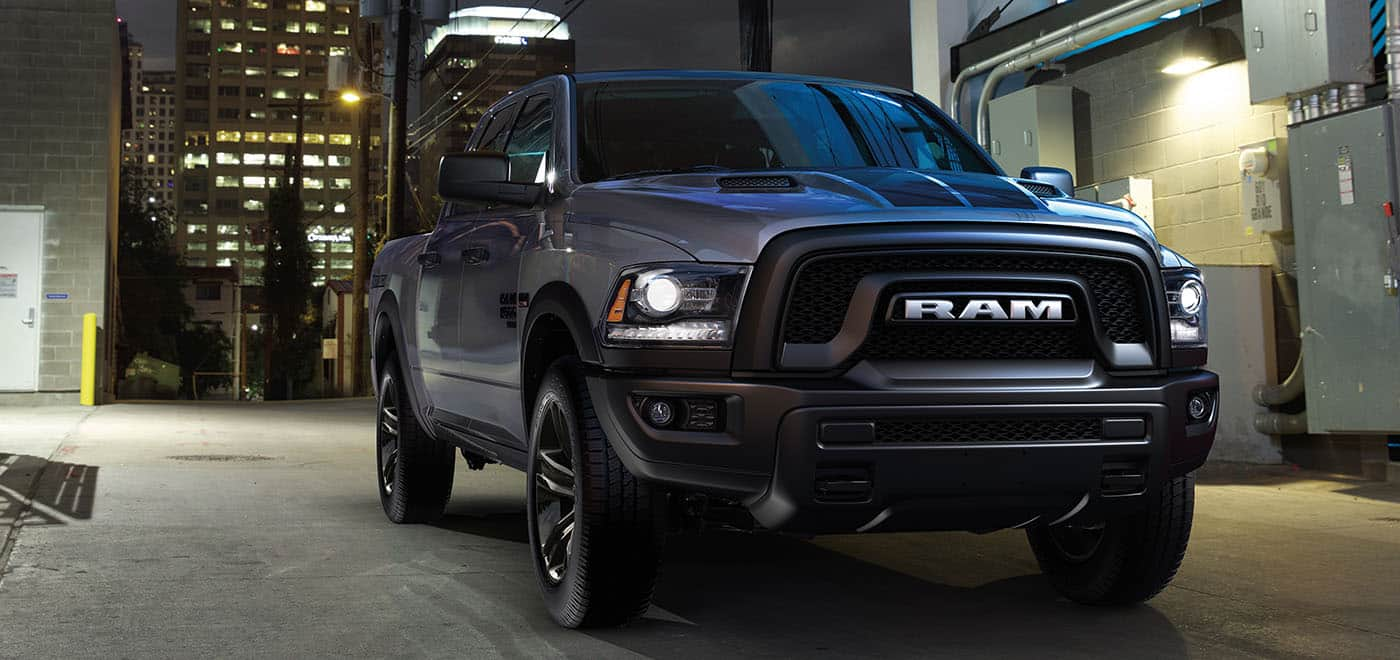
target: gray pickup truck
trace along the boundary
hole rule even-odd
[[[375,259],[368,305],[377,388],[377,488],[392,522],[431,521],[445,510],[458,451],[471,469],[497,462],[526,472],[530,549],[548,611],[563,626],[614,625],[640,615],[649,605],[668,531],[706,519],[803,534],[1024,528],[1043,571],[1063,595],[1086,604],[1125,604],[1150,599],[1172,579],[1184,555],[1192,519],[1195,469],[1204,463],[1215,436],[1218,379],[1206,369],[1206,294],[1199,269],[1157,242],[1149,226],[1128,211],[1074,199],[1067,171],[1035,167],[1009,178],[936,107],[908,91],[860,82],[771,74],[646,71],[544,78],[505,97],[483,117],[465,150],[440,162],[438,192],[447,203],[432,232],[391,241]]]

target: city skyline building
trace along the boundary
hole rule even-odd
[[[144,48],[140,42],[131,39],[128,48],[129,103],[132,115],[130,127],[122,130],[122,166],[134,172],[142,185],[150,189],[151,203],[159,203],[173,208],[176,203],[176,179],[179,140],[176,129],[176,74],[172,70],[144,70]]]
[[[349,277],[352,266],[352,228],[356,206],[354,188],[362,167],[373,163],[358,163],[356,112],[373,112],[377,104],[345,105],[339,101],[339,89],[355,85],[347,75],[354,57],[358,8],[355,0],[177,0],[177,126],[181,147],[177,193],[179,222],[177,244],[190,267],[226,267],[240,263],[243,285],[259,285],[264,258],[266,207],[269,190],[277,185],[296,141],[298,100],[304,103],[302,167],[303,213],[315,259],[314,283]]]

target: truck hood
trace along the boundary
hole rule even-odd
[[[1162,253],[1150,228],[1140,217],[1124,209],[1065,197],[1038,197],[1016,179],[993,175],[920,171],[894,168],[857,168],[815,171],[772,171],[671,174],[592,183],[577,187],[570,198],[568,209],[574,222],[604,225],[648,235],[672,243],[702,261],[752,263],[771,238],[796,229],[843,224],[907,222],[1032,224],[1082,228],[1112,232],[1148,245],[1154,253]]]

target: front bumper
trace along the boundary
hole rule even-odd
[[[1194,392],[1209,392],[1217,402],[1218,377],[1206,370],[1147,376],[1111,376],[1097,371],[1080,380],[1032,383],[1023,381],[944,383],[894,389],[860,388],[848,381],[648,377],[598,371],[587,379],[602,425],[627,468],[637,476],[665,487],[741,500],[765,528],[819,533],[915,530],[989,530],[1041,521],[1098,519],[1137,510],[1169,479],[1201,466],[1214,442],[1216,412],[1203,423],[1188,424],[1186,400]],[[997,420],[1071,415],[1115,420],[1116,437],[1073,441],[893,443],[834,443],[827,435],[842,422],[945,418]],[[645,424],[633,403],[639,395],[718,398],[724,403],[724,432],[661,431]],[[1123,474],[1139,474],[1139,483],[1130,478],[1125,491]],[[1137,419],[1143,423],[1125,427],[1117,422]]]

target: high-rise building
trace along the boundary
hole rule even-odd
[[[429,219],[435,216],[442,203],[436,197],[437,164],[443,154],[463,150],[470,135],[485,110],[508,93],[543,76],[572,72],[575,61],[575,45],[560,17],[547,12],[510,7],[478,6],[453,11],[447,23],[432,30],[426,42],[426,72],[422,79],[422,116],[414,125],[410,140],[420,177],[415,193]]]
[[[128,50],[130,87],[128,91],[131,113],[131,127],[122,131],[122,167],[134,169],[141,183],[151,190],[152,202],[172,207],[176,204],[176,176],[179,152],[179,142],[176,126],[176,76],[175,71],[143,70],[143,47],[139,42],[131,41]]]
[[[354,55],[357,12],[357,0],[178,0],[177,48],[178,128],[182,149],[177,188],[179,223],[177,243],[191,267],[240,265],[245,284],[258,284],[264,257],[266,206],[269,189],[277,186],[291,149],[296,142],[296,109],[299,99],[304,105],[302,197],[309,238],[316,254],[316,281],[349,277],[352,264],[351,230],[355,209],[357,111],[373,112],[372,105],[350,106],[339,101],[339,88],[355,84],[351,80],[335,80],[337,71],[345,71]]]

